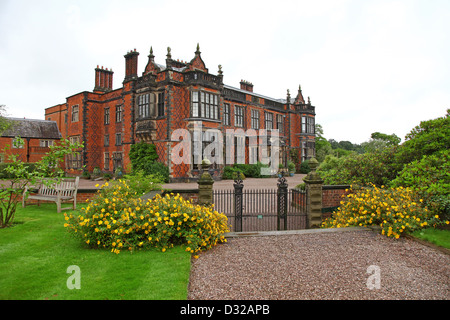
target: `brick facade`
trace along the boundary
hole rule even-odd
[[[14,154],[18,155],[18,159],[24,162],[30,163],[37,162],[50,151],[49,146],[58,143],[61,137],[57,124],[53,121],[13,118],[6,118],[11,122],[11,126],[1,134],[0,138],[1,162],[8,162],[9,155]],[[16,137],[20,137],[23,141],[23,145],[15,144]]]
[[[331,186],[325,185],[327,186],[323,186],[323,198],[322,203],[323,201],[323,207],[327,208],[328,207],[336,207],[340,206],[340,202],[344,200],[344,197],[350,193],[350,191],[345,191],[350,189],[350,186],[344,185],[346,186]]]
[[[171,158],[172,151],[180,141],[171,139],[175,129],[186,129],[193,133],[195,122],[202,121],[203,130],[214,128],[224,133],[227,128],[258,129],[267,129],[266,124],[272,123],[272,128],[280,130],[282,144],[280,160],[285,163],[287,159],[293,159],[299,167],[301,161],[314,156],[315,142],[314,122],[315,110],[309,100],[305,102],[300,86],[296,97],[290,98],[289,90],[285,99],[274,99],[253,92],[253,84],[242,80],[239,88],[223,84],[223,73],[220,66],[217,74],[210,73],[201,56],[198,45],[194,57],[190,62],[174,60],[169,47],[164,65],[157,64],[151,48],[143,74],[138,76],[138,63],[139,53],[134,49],[125,55],[125,76],[122,87],[113,90],[113,70],[97,66],[95,70],[95,83],[93,92],[84,91],[66,98],[66,102],[46,109],[44,118],[57,122],[63,138],[72,138],[84,143],[84,148],[73,161],[68,161],[69,168],[92,171],[96,166],[108,173],[121,166],[126,172],[131,166],[128,156],[131,145],[141,141],[155,144],[160,161],[169,166],[171,181],[180,181],[198,177],[199,171],[195,164],[175,164]],[[214,176],[220,176],[223,165],[214,167]],[[245,157],[247,164],[250,160],[247,138]]]

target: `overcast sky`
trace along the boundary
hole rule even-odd
[[[421,121],[443,116],[450,107],[450,0],[363,0],[219,1],[160,1],[156,0],[136,1],[92,0],[86,1],[0,0],[0,104],[6,105],[8,116],[44,119],[44,108],[65,102],[67,97],[80,92],[93,90],[96,65],[114,70],[114,88],[121,88],[125,69],[125,53],[135,49],[139,52],[138,75],[143,73],[152,45],[156,62],[164,65],[168,47],[171,47],[172,58],[190,62],[199,42],[202,59],[211,73],[217,74],[218,64],[222,65],[225,84],[238,87],[241,79],[254,83],[254,92],[275,98],[285,98],[288,88],[294,98],[300,84],[306,100],[309,95],[316,110],[316,122],[322,125],[326,139],[346,140],[356,143],[368,141],[372,132],[394,133],[403,139],[408,132]]]

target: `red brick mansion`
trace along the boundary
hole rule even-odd
[[[279,161],[285,164],[288,159],[295,160],[297,165],[315,154],[315,109],[309,100],[305,101],[300,86],[297,94],[291,97],[289,91],[284,99],[272,98],[253,92],[253,83],[241,80],[239,88],[224,84],[222,68],[218,66],[217,74],[210,73],[203,60],[198,46],[193,58],[188,62],[173,59],[169,47],[164,65],[156,63],[152,48],[142,75],[138,74],[138,53],[135,49],[125,55],[125,76],[122,87],[113,90],[113,71],[96,66],[95,73],[95,85],[93,91],[83,91],[66,98],[64,103],[45,109],[45,119],[56,122],[63,138],[84,143],[84,149],[66,161],[67,169],[92,171],[96,166],[107,173],[119,167],[126,169],[130,167],[129,153],[131,145],[144,141],[155,145],[159,156],[159,160],[169,167],[171,181],[182,181],[197,177],[199,173],[198,164],[194,161],[180,163],[173,160],[173,150],[180,141],[173,136],[174,130],[183,129],[195,136],[193,127],[200,122],[203,133],[212,128],[223,133],[228,129],[238,129],[270,132],[278,129],[280,140]],[[260,160],[260,151],[249,143],[249,138],[243,137],[242,143],[245,147],[245,163],[253,163]],[[211,138],[208,134],[202,134],[201,150],[193,148],[192,157],[203,150]],[[215,175],[219,177],[225,163],[213,166]],[[224,144],[224,151],[230,146]]]

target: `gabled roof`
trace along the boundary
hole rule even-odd
[[[53,139],[61,139],[61,134],[58,129],[56,121],[40,120],[32,119],[10,118],[6,118],[11,121],[12,121],[12,125],[0,135],[3,137],[15,137],[19,136],[22,138]]]

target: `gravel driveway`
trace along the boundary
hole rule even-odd
[[[381,299],[422,300],[429,299],[450,300],[450,256],[446,254],[407,238],[391,239],[369,230],[343,230],[338,231],[324,230],[326,232],[306,230],[302,233],[285,235],[230,238],[227,242],[201,254],[198,259],[193,259],[190,279],[188,300],[229,300],[233,299],[246,300],[267,300],[318,299],[322,300],[343,299]],[[378,274],[379,289],[373,287]]]

